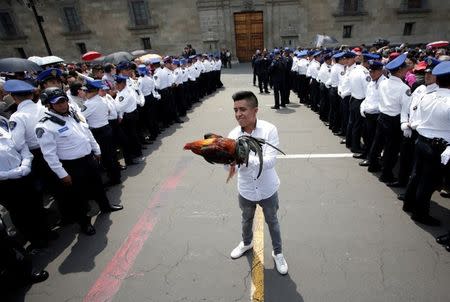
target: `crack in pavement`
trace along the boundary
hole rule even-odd
[[[190,248],[190,244],[188,240],[186,247],[185,253],[182,256],[174,265],[169,267],[169,270],[164,276],[165,283],[170,286],[169,279],[168,281],[168,276],[175,268],[181,264],[189,253]]]

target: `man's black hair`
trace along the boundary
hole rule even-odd
[[[235,102],[238,101],[242,100],[246,100],[251,107],[254,108],[258,107],[258,102],[257,98],[253,92],[249,91],[240,91],[233,94],[232,98]]]
[[[448,74],[441,76],[437,76],[436,79],[436,83],[437,83],[439,87],[444,88],[450,88],[450,74]]]
[[[83,85],[82,83],[78,82],[72,82],[74,83],[70,84],[69,88],[70,90],[70,94],[73,96],[78,96],[78,91]]]
[[[113,64],[109,63],[105,65],[104,68],[104,72],[107,73],[111,73],[112,69],[116,68],[115,67]]]

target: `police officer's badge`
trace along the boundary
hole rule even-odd
[[[122,102],[124,99],[124,97],[122,96],[119,97],[119,102]]]
[[[39,138],[41,138],[45,131],[43,128],[36,128],[35,133],[36,133],[36,137]]]
[[[51,71],[51,75],[55,77],[57,76],[57,71],[58,70],[54,69]]]
[[[15,121],[9,121],[9,127],[11,131],[13,131],[17,124]]]
[[[406,94],[407,96],[411,96],[411,94],[412,94],[410,89],[408,89],[407,91],[406,89]]]
[[[371,81],[371,77],[369,76],[367,76],[366,79],[367,82],[370,82]]]

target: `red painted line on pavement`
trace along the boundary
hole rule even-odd
[[[106,266],[100,276],[93,285],[84,298],[82,302],[107,302],[111,301],[120,288],[123,281],[127,276],[129,271],[133,265],[143,246],[156,224],[158,219],[155,215],[154,210],[159,204],[161,200],[161,196],[166,193],[175,189],[181,180],[186,171],[186,165],[181,170],[166,179],[157,193],[149,202],[148,206],[130,232],[122,245]]]

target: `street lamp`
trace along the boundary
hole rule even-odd
[[[32,9],[34,15],[40,31],[42,37],[44,41],[45,47],[46,45],[47,52],[49,56],[52,55],[52,51],[51,50],[45,34],[44,30],[42,26],[42,22],[44,22],[44,18],[43,17],[38,15],[35,5],[34,0],[27,0],[27,1],[26,5],[30,8]]]

